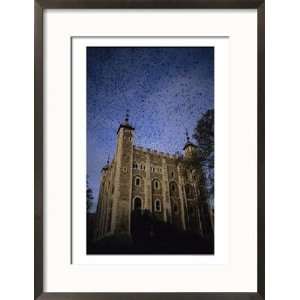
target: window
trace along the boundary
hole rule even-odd
[[[143,164],[141,164],[140,167],[142,170],[145,170],[145,165]]]
[[[123,172],[126,173],[127,173],[127,168],[125,167],[123,167]]]
[[[177,204],[174,204],[173,209],[174,213],[177,214],[178,212],[178,208]]]
[[[136,164],[134,161],[133,166],[133,168],[136,169],[138,168],[137,162]]]
[[[135,180],[135,184],[136,186],[140,186],[141,184],[141,179],[138,177],[136,177]]]
[[[173,191],[173,194],[176,190],[176,185],[173,181],[170,186],[171,190],[172,193]]]
[[[156,188],[156,190],[160,189],[160,184],[158,180],[157,179],[153,181],[153,186],[155,190]]]
[[[193,180],[195,173],[194,175],[194,170],[190,170],[189,173],[189,175],[188,175],[191,181],[192,180]]]
[[[188,184],[186,187],[186,195],[189,196],[190,194],[190,188]]]
[[[189,210],[189,215],[192,216],[194,216],[195,211],[193,207],[189,207],[188,212]]]
[[[171,178],[174,178],[174,172],[172,170],[171,174]]]
[[[192,185],[188,184],[185,186],[186,197],[189,198],[194,198],[194,187]]]
[[[159,199],[156,199],[155,202],[155,210],[156,212],[160,212],[161,210],[161,203]]]
[[[140,198],[135,198],[134,201],[134,210],[141,210],[142,208],[142,202]]]

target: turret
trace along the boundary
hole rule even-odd
[[[123,127],[123,129],[127,129],[131,131],[133,131],[136,129],[130,125],[129,120],[129,113],[127,109],[125,119],[121,124],[120,123],[117,133],[118,135],[120,131]]]
[[[184,155],[185,157],[189,157],[193,154],[197,147],[197,146],[190,141],[190,138],[188,134],[188,132],[186,129],[186,140],[187,140],[185,145],[184,146],[183,151],[184,149]]]
[[[102,172],[104,172],[108,170],[109,168],[110,163],[109,159],[109,155],[106,163],[106,166],[105,164],[101,171]]]
[[[133,139],[134,127],[130,125],[129,120],[129,115],[127,110],[125,119],[119,126],[117,133],[117,146],[115,158],[114,162],[115,164],[114,191],[113,196],[112,219],[112,233],[117,234],[130,234],[130,222],[131,200],[131,189],[132,175],[133,153]]]

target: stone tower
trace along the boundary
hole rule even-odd
[[[133,149],[134,129],[129,123],[129,117],[127,111],[124,122],[120,124],[117,133],[117,146],[115,158],[115,175],[113,181],[112,213],[111,232],[118,234],[130,234],[130,229],[131,197],[132,166],[133,160]]]
[[[116,150],[112,161],[107,163],[102,169],[101,185],[97,210],[96,239],[111,235],[121,235],[132,236],[137,234],[139,216],[146,217],[150,215],[157,221],[170,224],[179,231],[188,230],[200,234],[204,233],[204,223],[207,219],[206,214],[200,212],[206,207],[199,188],[200,176],[199,170],[188,164],[188,161],[197,150],[197,146],[192,143],[186,132],[186,142],[183,148],[184,156],[179,153],[174,155],[135,145],[134,140],[134,128],[129,122],[129,117],[127,112],[125,119],[119,126],[117,134]]]
[[[184,155],[186,158],[190,158],[193,154],[194,152],[197,148],[197,146],[190,141],[190,138],[188,134],[188,132],[186,129],[186,138],[187,140],[185,145],[183,149],[184,151]]]

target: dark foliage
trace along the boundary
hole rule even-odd
[[[208,204],[210,200],[214,198],[214,110],[212,109],[206,112],[199,120],[195,129],[194,130],[194,134],[193,136],[197,142],[197,149],[189,158],[184,161],[187,169],[193,170],[197,170],[199,176],[198,181],[201,198],[199,201],[199,205],[203,228],[205,234],[213,236],[213,226],[211,223],[209,216],[209,208]]]
[[[87,244],[89,244],[93,241],[95,228],[96,222],[96,214],[94,213],[87,213],[86,218],[86,230]]]
[[[197,123],[196,127],[194,130],[193,138],[197,141],[199,151],[201,155],[201,160],[204,161],[209,162],[209,166],[213,168],[214,166],[214,109],[210,109],[201,117]]]
[[[187,164],[189,164],[191,168],[194,168],[200,170],[201,177],[200,182],[200,190],[202,193],[202,195],[206,195],[206,199],[207,198],[214,195],[214,109],[210,109],[204,114],[202,116],[197,123],[196,127],[194,130],[193,138],[197,141],[197,150],[192,157],[188,160]]]
[[[214,242],[212,237],[204,237],[189,231],[182,231],[175,227],[174,225],[157,220],[149,211],[142,212],[138,211],[133,213],[132,219],[134,223],[134,231],[132,228],[132,237],[125,235],[115,235],[103,238],[103,239],[94,243],[90,242],[87,248],[87,254],[214,254]]]
[[[92,189],[89,186],[88,180],[87,182],[86,198],[86,212],[89,213],[92,207],[92,202],[94,198]]]

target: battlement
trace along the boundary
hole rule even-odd
[[[182,154],[178,152],[178,153],[173,154],[165,152],[155,150],[155,149],[146,148],[141,146],[137,146],[135,145],[133,146],[134,150],[136,150],[141,151],[147,153],[165,157],[168,158],[174,159],[178,159],[182,158]]]

